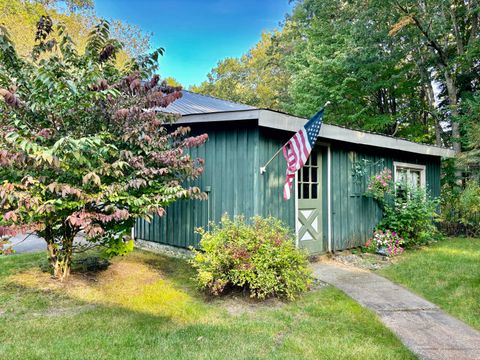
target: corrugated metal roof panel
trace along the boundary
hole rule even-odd
[[[216,98],[209,96],[191,92],[190,91],[182,90],[183,96],[165,108],[156,108],[157,111],[187,115],[209,113],[230,111],[249,110],[257,109],[254,107]]]

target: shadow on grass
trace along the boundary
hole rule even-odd
[[[109,307],[115,307],[170,319],[175,322],[184,323],[198,320],[200,315],[206,311],[200,293],[196,292],[189,278],[191,274],[188,270],[188,265],[182,260],[152,255],[141,252],[135,252],[127,256],[115,258],[107,268],[100,271],[79,271],[73,272],[68,281],[62,283],[52,278],[49,272],[42,271],[38,265],[29,267],[30,263],[26,262],[24,270],[20,267],[4,279],[4,288],[10,286],[23,288],[28,293],[39,291],[43,294],[57,294],[79,302],[85,304],[103,305]]]
[[[281,311],[268,302],[242,313],[233,308],[234,317],[228,306],[251,302],[233,295],[205,303],[205,296],[195,288],[192,278],[194,271],[185,260],[136,251],[127,256],[113,259],[111,265],[104,272],[75,272],[67,283],[60,283],[39,269],[40,256],[33,255],[31,260],[22,259],[23,265],[0,277],[0,302],[8,312],[0,315],[0,358],[19,359],[100,359],[208,359],[309,358],[404,359],[413,357],[389,331],[385,329],[375,317],[336,289],[326,287],[317,292],[312,292],[291,303],[283,304]],[[0,260],[0,270],[6,266]]]

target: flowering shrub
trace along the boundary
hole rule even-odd
[[[426,243],[434,238],[438,237],[438,231],[433,221],[438,217],[437,211],[439,203],[437,199],[431,197],[424,188],[415,189],[406,184],[400,183],[394,186],[391,170],[385,168],[383,171],[372,177],[367,189],[365,196],[372,197],[378,204],[383,211],[383,217],[376,229],[387,231],[396,231],[403,239],[405,246],[416,245]]]
[[[194,250],[195,256],[191,262],[197,271],[196,280],[200,288],[204,289],[215,296],[224,293],[227,289],[237,287],[250,292],[250,296],[262,299],[271,296],[278,296],[293,300],[300,293],[308,290],[311,278],[306,255],[295,247],[294,238],[288,229],[278,220],[271,217],[267,218],[255,217],[251,219],[251,224],[247,224],[243,217],[236,217],[233,221],[224,215],[219,225],[212,224],[212,231],[198,230],[202,237],[200,243],[201,251]]]
[[[370,239],[365,246],[368,248],[374,246],[378,250],[382,250],[389,256],[394,256],[400,254],[405,250],[401,247],[404,243],[404,239],[398,235],[395,231],[385,230],[387,231],[377,230],[374,234],[373,239]]]
[[[384,168],[379,174],[372,176],[370,181],[368,185],[366,195],[371,197],[377,200],[380,200],[384,198],[385,194],[391,190],[393,186],[393,182],[392,173],[390,169]]]
[[[432,199],[427,193],[425,189],[413,189],[406,186],[403,192],[398,192],[394,194],[393,201],[385,204],[383,218],[377,228],[385,230],[387,229],[397,231],[404,239],[406,247],[410,246],[423,244],[438,237],[438,231],[433,221],[438,217],[437,211],[439,203],[438,199]]]

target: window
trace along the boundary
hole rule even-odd
[[[313,150],[304,166],[299,170],[298,177],[298,199],[319,199],[319,174],[318,153],[314,150]]]
[[[417,189],[421,187],[425,187],[425,181],[426,183],[425,174],[425,165],[412,164],[406,163],[394,162],[394,179],[395,183],[399,183],[404,184],[414,189]]]

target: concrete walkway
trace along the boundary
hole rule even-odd
[[[34,234],[28,235],[19,235],[10,239],[10,245],[14,249],[17,254],[24,253],[29,253],[42,251],[46,251],[47,247],[46,243],[43,239],[39,237]]]
[[[382,277],[370,272],[352,267],[343,266],[333,262],[320,262],[313,264],[314,274],[317,278],[338,288],[365,307],[371,309],[379,316],[383,323],[395,333],[407,347],[422,359],[480,359],[480,333],[462,322],[445,313],[435,305]]]

